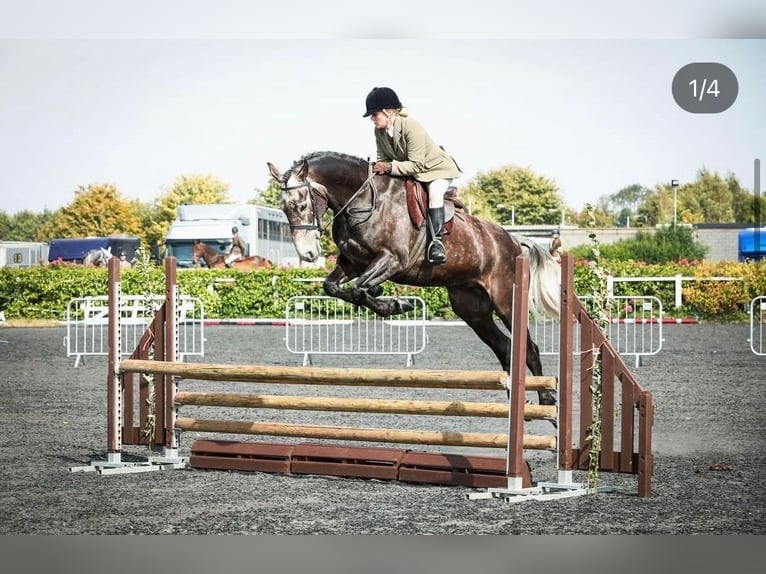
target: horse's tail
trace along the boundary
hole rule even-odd
[[[560,265],[545,248],[533,240],[522,236],[518,236],[522,247],[522,252],[530,259],[530,274],[529,301],[530,311],[551,317],[558,317],[560,312],[560,294],[561,278]]]

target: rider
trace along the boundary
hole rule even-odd
[[[127,260],[126,253],[124,250],[120,250],[119,255],[120,267],[125,268],[131,268],[132,266],[131,261]]]
[[[246,250],[245,241],[239,236],[238,229],[235,225],[232,229],[232,243],[228,254],[225,259],[225,263],[227,267],[231,267],[234,262],[244,256]]]
[[[560,237],[560,233],[559,229],[554,229],[552,232],[551,243],[550,241],[549,251],[554,258],[559,262],[561,261],[562,242]]]
[[[392,176],[412,176],[428,189],[431,241],[428,247],[428,261],[436,265],[445,263],[447,259],[445,248],[441,240],[444,229],[444,194],[454,179],[459,177],[461,172],[452,157],[440,146],[436,145],[422,125],[410,117],[394,91],[387,87],[375,87],[367,96],[365,117],[371,116],[375,129],[375,136],[377,151],[377,160],[373,165],[373,172],[379,175],[388,174]]]

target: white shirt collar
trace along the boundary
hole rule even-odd
[[[388,127],[386,129],[388,136],[392,138],[394,133],[394,118],[397,116],[393,115],[395,116],[391,116]]]

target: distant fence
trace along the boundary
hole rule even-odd
[[[676,275],[675,276],[659,277],[619,277],[607,276],[607,293],[609,296],[613,295],[614,289],[614,284],[620,282],[641,283],[674,282],[674,308],[680,308],[683,304],[683,282],[688,281],[711,281],[718,282],[743,281],[742,277],[700,277]]]
[[[303,366],[311,365],[311,355],[400,355],[405,357],[407,366],[413,366],[415,355],[423,352],[426,342],[426,306],[424,300],[418,297],[403,297],[399,299],[413,303],[413,311],[382,319],[367,308],[359,307],[332,297],[324,296],[294,296],[286,302],[286,347],[289,352],[303,355]]]
[[[757,355],[762,356],[766,356],[766,295],[754,297],[750,304],[750,331],[749,340],[752,352]]]
[[[660,300],[652,296],[614,296],[608,299],[609,308],[607,312],[610,319],[607,332],[607,336],[615,350],[623,357],[633,357],[637,368],[641,365],[644,357],[654,355],[661,351],[663,340],[663,308]],[[558,321],[542,317],[530,317],[529,328],[533,339],[538,346],[542,355],[558,355],[560,327]],[[589,297],[579,297],[587,309],[592,314]],[[578,348],[580,335],[579,328],[575,328],[575,348]]]
[[[92,296],[70,299],[66,311],[66,333],[64,344],[67,350],[67,357],[75,357],[74,367],[81,365],[87,356],[108,356],[108,296]],[[119,308],[121,329],[121,356],[129,356],[137,345],[144,331],[164,301],[164,296],[153,295],[149,298],[142,295],[121,295]],[[179,299],[178,312],[179,316],[178,345],[181,360],[188,356],[204,356],[204,306],[200,299],[181,295]]]

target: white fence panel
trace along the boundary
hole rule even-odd
[[[634,357],[636,368],[642,364],[643,357],[658,354],[662,348],[663,338],[662,334],[663,318],[662,302],[657,298],[652,296],[614,296],[608,299],[608,313],[610,320],[607,332],[607,336],[617,352],[624,357],[630,356]],[[542,355],[557,355],[559,351],[559,321],[547,318],[530,316],[529,328],[533,339],[538,346]],[[574,353],[579,353],[580,337],[579,326],[575,327]],[[585,306],[589,308],[589,297],[579,297]]]
[[[108,296],[95,296],[72,299],[68,302],[66,313],[66,325],[67,333],[64,339],[68,357],[75,357],[75,368],[84,363],[85,357],[92,356],[108,356]],[[164,302],[164,296],[154,295],[148,300],[144,295],[121,295],[119,312],[121,321],[120,348],[121,356],[129,356],[137,346],[147,326]],[[188,356],[204,356],[204,307],[201,299],[180,295],[178,303],[178,348],[181,361]]]
[[[754,354],[761,356],[766,356],[766,295],[754,297],[750,304],[750,331],[749,340],[751,349]]]
[[[311,356],[324,354],[341,355],[405,355],[407,367],[414,363],[414,356],[424,350],[426,342],[426,306],[424,300],[418,297],[400,297],[413,304],[414,308],[409,312],[386,318],[381,318],[368,309],[350,304],[330,296],[294,296],[286,302],[286,347],[289,352],[303,355],[303,366],[311,365]]]

